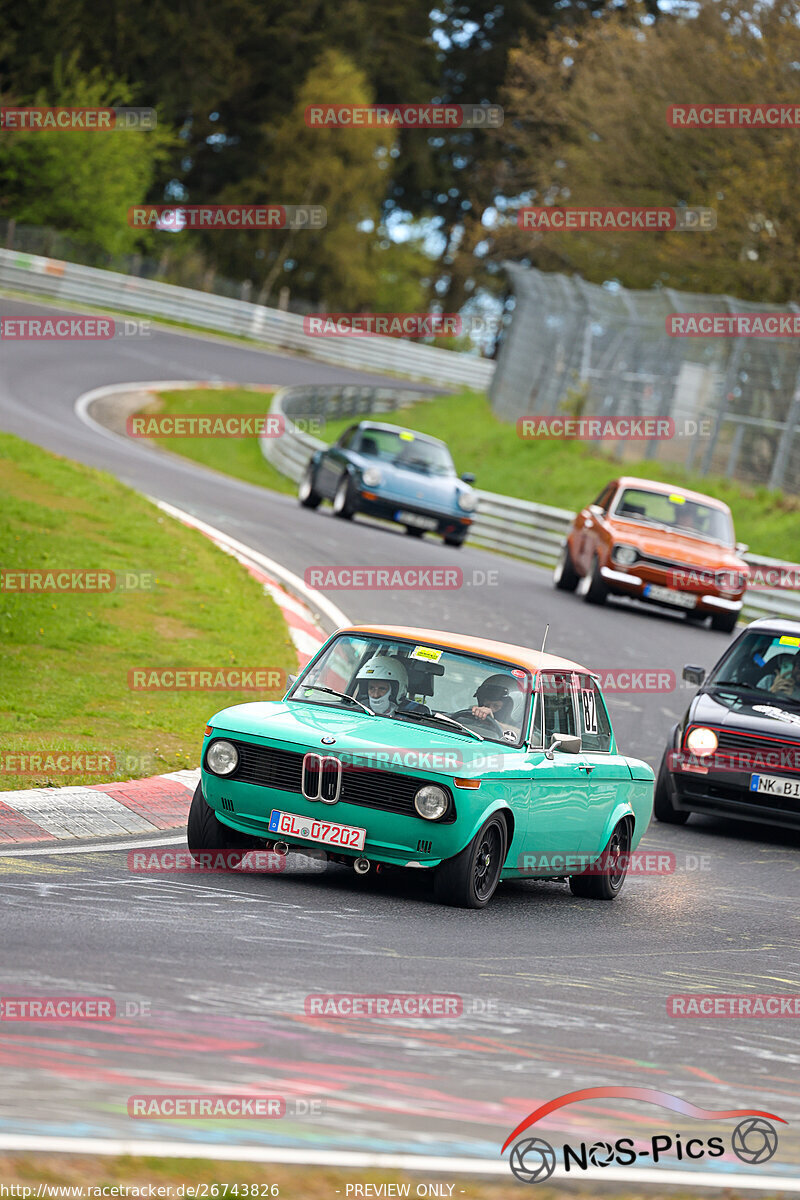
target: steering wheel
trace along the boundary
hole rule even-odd
[[[450,716],[464,724],[469,728],[474,728],[477,732],[502,738],[503,734],[503,729],[493,716],[483,719],[475,717],[471,709],[460,710]]]

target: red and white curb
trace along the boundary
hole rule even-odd
[[[0,845],[125,835],[148,835],[185,826],[192,795],[200,777],[199,768],[174,772],[145,779],[73,787],[32,789],[0,792]],[[302,668],[327,638],[317,619],[321,613],[335,629],[351,623],[340,609],[279,564],[180,509],[163,502],[156,502],[162,511],[209,537],[221,550],[234,556],[261,584],[282,610]]]

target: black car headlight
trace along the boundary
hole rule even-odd
[[[239,754],[234,744],[229,741],[223,739],[212,742],[207,751],[205,758],[207,768],[213,773],[220,776],[230,775],[237,767],[239,760]]]
[[[435,785],[425,785],[418,790],[414,798],[414,806],[419,815],[430,820],[436,820],[443,816],[447,810],[449,802],[448,795],[442,788]]]
[[[612,557],[613,561],[621,565],[630,566],[636,562],[639,556],[637,550],[632,546],[624,544],[614,545],[612,552]]]

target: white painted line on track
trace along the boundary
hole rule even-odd
[[[511,1181],[512,1177],[506,1160],[443,1156],[316,1149],[309,1146],[294,1148],[247,1146],[117,1139],[0,1134],[0,1150],[104,1155],[149,1156],[308,1166],[396,1170],[455,1175],[501,1176]],[[554,1181],[630,1183],[661,1186],[700,1187],[800,1194],[800,1179],[779,1175],[747,1174],[738,1170],[696,1171],[632,1167],[628,1168],[597,1168],[580,1172],[580,1181],[557,1171],[550,1179]]]
[[[144,841],[123,841],[98,845],[90,845],[77,846],[60,844],[56,846],[49,845],[42,848],[31,848],[4,850],[0,847],[0,860],[11,857],[25,857],[46,855],[81,854],[93,854],[111,851],[140,849],[185,843],[187,838],[184,832],[178,836],[165,837]]]

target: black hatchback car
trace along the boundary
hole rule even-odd
[[[682,720],[672,730],[656,781],[654,810],[657,820],[683,825],[693,811],[800,829],[800,620],[764,618],[752,622],[733,642],[706,679],[702,667],[684,666],[683,679],[701,685]]]
[[[358,512],[402,524],[410,536],[421,537],[427,531],[439,534],[447,545],[461,546],[472,524],[478,501],[477,492],[470,486],[474,479],[472,474],[457,475],[450,453],[445,443],[431,436],[385,423],[365,420],[347,429],[336,443],[314,452],[299,485],[299,500],[304,507],[317,508],[323,499],[331,499],[334,516],[349,519]]]

